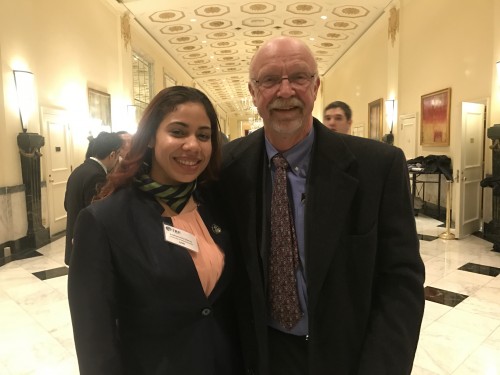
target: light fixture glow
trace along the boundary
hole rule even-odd
[[[390,100],[386,100],[385,103],[386,115],[386,119],[389,131],[389,133],[383,136],[383,140],[384,142],[392,145],[394,142],[393,128],[394,124],[395,112],[395,101],[396,100],[392,99]]]
[[[138,118],[139,113],[138,108],[136,105],[127,105],[127,114],[128,120],[127,129],[126,129],[129,133],[133,134],[136,132],[139,120]]]
[[[33,73],[26,71],[15,70],[13,71],[17,95],[21,124],[23,132],[27,132],[30,121],[35,111],[36,103],[36,99],[34,81],[34,77]]]

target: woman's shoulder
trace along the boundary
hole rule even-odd
[[[132,187],[125,187],[114,192],[110,195],[92,203],[89,207],[97,214],[102,215],[108,215],[115,216],[131,210],[136,210],[138,205],[142,205],[142,203],[146,203],[151,200],[136,188]]]

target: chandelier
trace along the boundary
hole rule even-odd
[[[240,99],[240,104],[242,112],[243,111],[252,111],[254,107],[252,98],[247,96]]]
[[[252,132],[262,127],[263,127],[263,121],[259,114],[258,113],[255,107],[253,108],[255,109],[253,114],[252,117],[249,118],[250,128],[250,132]]]

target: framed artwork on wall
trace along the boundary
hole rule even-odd
[[[97,90],[88,87],[88,94],[89,114],[95,126],[99,126],[108,127],[111,131],[111,103],[110,94]]]
[[[383,132],[383,99],[381,98],[376,100],[369,103],[368,106],[368,135],[370,139],[381,140]]]
[[[450,142],[450,114],[451,92],[451,87],[421,96],[421,128],[420,145],[425,146],[449,146]]]
[[[355,124],[357,125],[353,125],[351,131],[351,135],[357,136],[360,137],[364,137],[365,129],[365,125],[363,124]]]

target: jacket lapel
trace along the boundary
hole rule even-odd
[[[339,241],[344,228],[348,221],[348,216],[357,187],[359,181],[353,176],[356,166],[356,162],[354,156],[347,147],[340,136],[331,132],[315,120],[315,127],[316,137],[309,170],[307,187],[305,228],[307,281],[308,285],[309,305],[310,310],[315,308],[324,279],[332,267],[333,257],[338,248]]]
[[[225,194],[234,195],[228,201],[234,206],[231,210],[237,214],[238,223],[237,228],[241,246],[241,253],[249,276],[253,283],[263,283],[257,271],[261,267],[263,247],[265,236],[260,236],[263,232],[263,192],[266,173],[261,170],[265,168],[264,153],[264,137],[262,129],[249,135],[243,145],[237,142],[233,145],[226,146],[224,159],[225,163],[223,181]],[[224,181],[224,175],[231,176]]]

